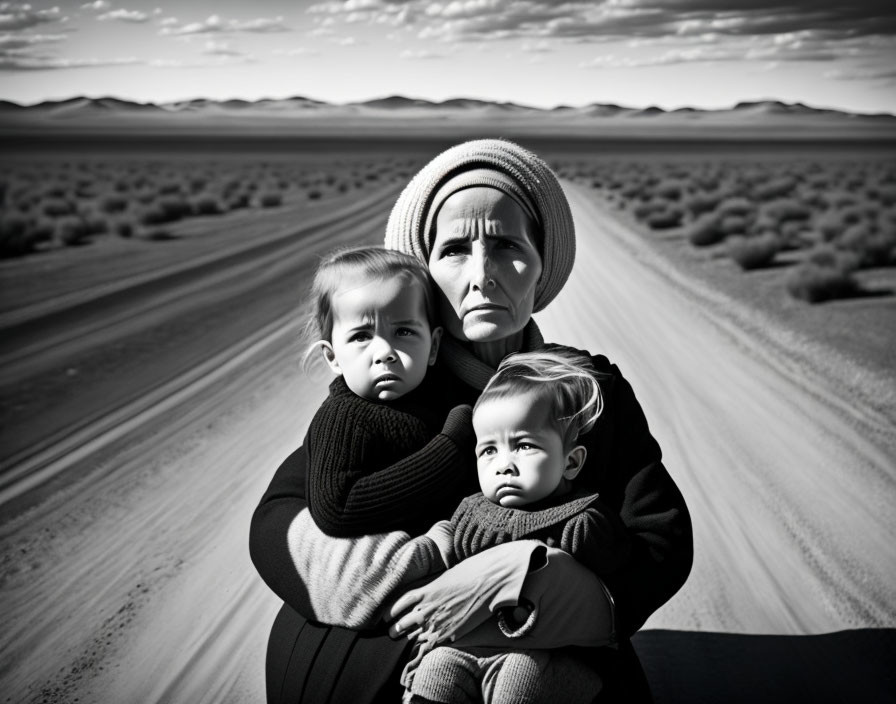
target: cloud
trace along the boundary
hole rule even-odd
[[[289,27],[285,25],[282,16],[274,18],[258,18],[250,20],[223,20],[217,15],[213,15],[201,22],[190,23],[177,27],[168,24],[161,29],[161,34],[179,36],[205,34],[246,32],[251,33],[274,33],[292,31]]]
[[[541,0],[444,0],[440,2],[413,0],[390,2],[383,0],[331,0],[308,7],[310,13],[338,18],[342,21],[392,22],[400,15],[404,23],[413,25],[423,38],[451,41],[501,40],[514,38],[592,41],[598,42],[614,39],[712,34],[732,37],[773,35],[791,32],[809,31],[833,39],[878,35],[896,36],[896,4],[870,0],[843,1],[837,0],[660,0],[606,0],[600,2]]]
[[[28,4],[2,2],[0,6],[0,31],[12,31],[31,28],[46,23],[65,20],[57,6],[46,10],[35,10]]]
[[[208,40],[202,54],[230,57],[239,58],[247,58],[249,55],[244,52],[234,49],[229,42],[221,42],[213,40]]]
[[[429,50],[404,50],[399,54],[399,58],[403,60],[431,60],[442,59],[446,57],[445,53],[436,52]]]
[[[117,9],[97,16],[98,21],[121,21],[131,23],[144,23],[150,20],[151,16],[143,12],[123,9]]]
[[[168,17],[160,18],[158,21],[159,26],[166,27],[173,27],[179,25],[179,21],[176,17],[172,17]]]
[[[10,51],[18,51],[24,49],[29,49],[44,44],[54,44],[68,39],[68,35],[63,34],[45,35],[10,34],[10,33],[0,35],[0,55]]]
[[[295,56],[311,56],[319,54],[317,50],[305,47],[296,47],[298,48],[286,49],[276,49],[271,52],[273,55],[294,57]]]
[[[90,11],[99,12],[107,10],[111,8],[110,3],[105,0],[96,0],[95,2],[86,3],[81,5],[81,9]]]
[[[837,69],[825,72],[824,77],[830,79],[847,81],[862,80],[880,80],[889,83],[896,82],[896,69],[892,66],[884,66],[886,67],[869,68]]]
[[[107,59],[91,58],[71,59],[41,56],[0,56],[0,71],[62,70],[67,69],[118,66],[130,65],[140,63],[136,57],[130,57]]]

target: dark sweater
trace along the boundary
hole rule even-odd
[[[693,552],[691,521],[684,499],[662,463],[660,450],[631,387],[616,366],[600,355],[591,357],[604,399],[604,410],[591,432],[579,439],[588,451],[586,466],[576,480],[580,488],[600,494],[596,506],[603,514],[619,516],[626,529],[631,546],[627,559],[614,573],[603,578],[614,598],[617,636],[629,637],[683,585],[691,567]],[[306,591],[296,572],[285,536],[294,517],[308,504],[306,492],[307,454],[300,448],[280,465],[254,514],[250,534],[250,551],[254,564],[270,588],[299,613],[314,618]],[[437,365],[428,374],[435,388],[429,397],[444,408],[473,403],[480,393]],[[452,512],[432,512],[431,522],[450,517]],[[419,483],[419,477],[408,478],[408,485]],[[390,517],[383,511],[384,521]]]
[[[596,574],[602,576],[613,572],[626,559],[630,544],[620,519],[604,515],[596,508],[597,494],[576,493],[547,499],[522,508],[508,508],[492,502],[480,492],[464,499],[451,518],[453,550],[448,567],[486,549],[505,542],[528,539],[540,540],[550,547],[556,547],[570,554]]]
[[[366,400],[353,393],[340,375],[330,384],[330,394],[312,419],[304,444],[308,454],[307,496],[312,517],[320,529],[331,536],[346,537],[400,530],[416,535],[426,531],[433,523],[433,515],[451,511],[456,505],[458,495],[468,489],[475,478],[475,439],[471,423],[471,408],[465,405],[452,409],[445,418],[432,401],[430,387],[425,383],[416,390],[393,402],[387,403]]]

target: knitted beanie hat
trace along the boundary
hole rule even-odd
[[[541,228],[542,273],[536,285],[534,312],[542,310],[560,291],[570,275],[575,257],[575,236],[573,219],[566,197],[555,175],[542,159],[516,144],[505,140],[483,139],[456,145],[437,156],[416,175],[400,195],[391,213],[386,229],[385,247],[409,253],[427,264],[432,245],[431,226],[438,208],[451,193],[474,185],[470,179],[453,180],[463,173],[475,171],[474,178],[487,171],[497,172],[494,178],[482,178],[482,186],[497,188],[516,200],[527,213],[534,208],[535,221]],[[441,190],[447,185],[446,194]]]

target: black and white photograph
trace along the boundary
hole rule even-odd
[[[788,704],[792,702],[896,704],[896,58],[896,6],[880,1],[756,0],[181,0],[35,0],[0,3],[0,656],[0,702],[11,704]]]

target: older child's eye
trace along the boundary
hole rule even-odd
[[[366,332],[356,332],[349,337],[349,342],[359,342],[368,341],[371,337],[370,333]]]

